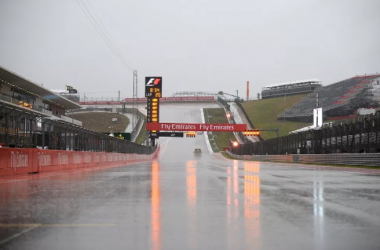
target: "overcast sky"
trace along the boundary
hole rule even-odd
[[[178,91],[222,91],[233,94],[238,90],[241,96],[246,97],[246,81],[250,81],[251,91],[250,96],[255,98],[262,87],[272,84],[314,78],[320,79],[324,86],[356,75],[380,72],[380,0],[243,0],[237,1],[215,0],[163,0],[157,1],[133,0],[0,0],[0,65],[28,79],[52,89],[63,89],[69,84],[88,96],[117,96],[117,90],[121,91],[122,97],[132,97],[133,68],[138,71],[139,97],[144,96],[144,76],[163,76],[163,96],[169,96]],[[106,43],[86,14],[94,17],[112,45]],[[112,50],[113,45],[117,52]]]

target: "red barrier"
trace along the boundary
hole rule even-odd
[[[50,150],[44,150],[32,148],[27,149],[15,148],[0,148],[0,176],[8,176],[32,173],[82,168],[115,166],[150,160],[157,158],[159,151],[159,147],[154,153],[149,155],[135,154],[108,153],[102,152],[86,152],[72,151]]]
[[[357,79],[364,78],[362,79],[375,77],[380,77],[380,75],[378,74],[373,74],[375,75],[362,76],[358,76],[351,78],[353,79]]]

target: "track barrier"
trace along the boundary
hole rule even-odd
[[[351,153],[329,154],[299,154],[277,155],[239,155],[235,154],[228,150],[227,149],[226,153],[232,157],[241,160],[265,161],[276,162],[300,163],[311,164],[336,165],[344,165],[363,166],[367,166],[380,167],[380,153]]]
[[[52,171],[75,169],[82,168],[119,166],[139,162],[152,160],[157,158],[159,151],[159,147],[151,154],[134,154],[112,153],[99,152],[77,151],[49,150],[45,150],[33,148],[0,148],[0,176],[9,176]]]

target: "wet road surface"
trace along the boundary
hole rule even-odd
[[[213,249],[380,249],[380,175],[363,172],[357,173],[347,170],[340,171],[317,166],[226,160],[209,152],[203,135],[195,138],[163,138],[159,140],[161,147],[161,158],[156,161],[111,168],[35,175],[27,178],[0,179],[0,249]],[[200,122],[200,105],[162,105],[161,110],[161,120],[169,122]],[[194,148],[202,148],[203,154],[200,158],[193,155]]]

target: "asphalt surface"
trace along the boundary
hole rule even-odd
[[[224,160],[220,155],[209,153],[203,134],[195,138],[163,138],[159,140],[161,147],[161,158],[156,161],[129,165],[120,167],[34,175],[0,180],[0,249],[208,249],[380,249],[380,175],[369,174],[364,170],[358,174],[347,169],[337,170],[318,166]],[[172,122],[200,122],[200,105],[161,105],[161,121]],[[195,157],[192,152],[196,148],[202,148],[202,157]]]

